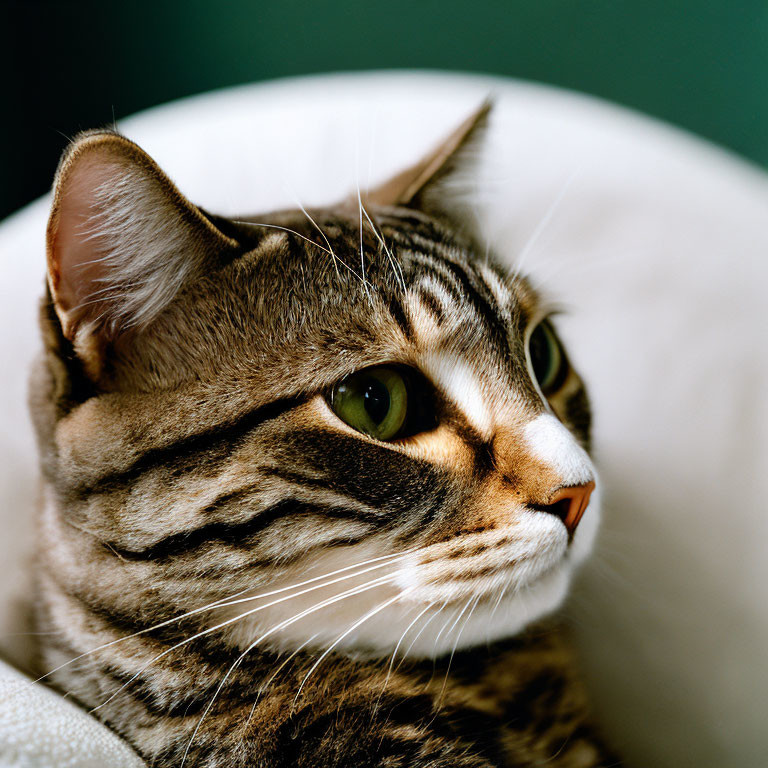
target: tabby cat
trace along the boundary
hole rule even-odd
[[[486,105],[420,163],[365,195],[322,209],[227,219],[194,207],[139,147],[112,131],[83,133],[67,148],[57,173],[47,234],[48,290],[42,305],[43,354],[34,372],[31,399],[44,477],[38,609],[42,667],[54,682],[125,738],[150,766],[468,768],[545,765],[562,768],[618,765],[594,732],[559,628],[535,622],[561,604],[574,568],[590,550],[598,520],[594,469],[588,455],[590,415],[585,392],[548,318],[549,308],[525,278],[507,273],[486,254],[454,189],[479,152],[489,112]]]

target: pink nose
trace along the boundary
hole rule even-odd
[[[548,504],[537,504],[534,508],[540,511],[554,514],[562,520],[570,536],[572,536],[586,509],[595,486],[594,480],[582,485],[565,487],[558,490],[551,498]]]

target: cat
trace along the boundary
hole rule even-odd
[[[568,768],[620,765],[594,729],[562,629],[546,617],[563,601],[573,571],[591,549],[599,518],[595,470],[589,455],[590,411],[585,389],[554,329],[548,305],[524,277],[506,272],[487,254],[458,189],[482,146],[491,108],[486,103],[422,161],[373,190],[330,207],[227,220],[190,204],[149,156],[115,131],[86,132],[73,140],[59,165],[47,233],[47,291],[40,308],[44,350],[33,372],[30,399],[45,483],[40,528],[37,624],[41,632],[40,663],[53,682],[123,736],[150,766],[468,768],[547,765]]]

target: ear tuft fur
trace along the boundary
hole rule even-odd
[[[478,165],[493,104],[487,100],[430,153],[415,165],[399,173],[370,192],[366,199],[375,204],[407,207],[416,209],[437,217],[450,220],[457,229],[472,229],[466,208],[466,199],[473,190]]]

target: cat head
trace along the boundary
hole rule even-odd
[[[48,490],[43,530],[51,575],[84,601],[139,628],[185,613],[223,643],[295,648],[300,645],[424,656],[512,634],[561,603],[574,569],[590,550],[598,522],[594,468],[587,454],[590,416],[584,389],[548,316],[548,306],[526,279],[501,267],[474,238],[471,218],[455,191],[480,149],[489,111],[484,106],[423,161],[367,194],[327,208],[225,220],[191,204],[141,148],[116,133],[84,133],[67,149],[58,172],[47,236],[48,294],[42,313],[46,351],[32,398]]]

